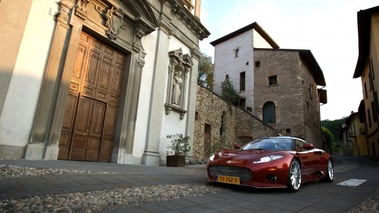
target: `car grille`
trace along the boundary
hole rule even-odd
[[[209,172],[211,176],[215,177],[218,175],[232,176],[239,177],[240,179],[240,181],[251,181],[252,179],[252,172],[248,169],[243,167],[229,166],[218,166],[217,165],[209,167]]]

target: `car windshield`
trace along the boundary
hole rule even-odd
[[[289,138],[266,138],[262,139],[258,139],[248,143],[241,148],[241,150],[293,150],[293,140]]]

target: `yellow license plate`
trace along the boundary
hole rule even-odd
[[[217,178],[217,182],[219,182],[231,184],[238,184],[239,186],[240,182],[240,178],[239,177],[229,176],[218,175]]]

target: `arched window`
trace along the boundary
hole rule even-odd
[[[263,121],[266,123],[276,123],[276,108],[274,103],[272,102],[266,102],[263,107]]]

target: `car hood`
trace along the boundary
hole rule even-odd
[[[282,152],[278,151],[268,150],[247,150],[249,151],[241,150],[223,150],[216,154],[217,156],[213,161],[214,163],[218,163],[223,164],[223,163],[228,164],[235,164],[244,165],[248,162],[251,162],[256,160],[262,157],[274,154],[278,154]]]

